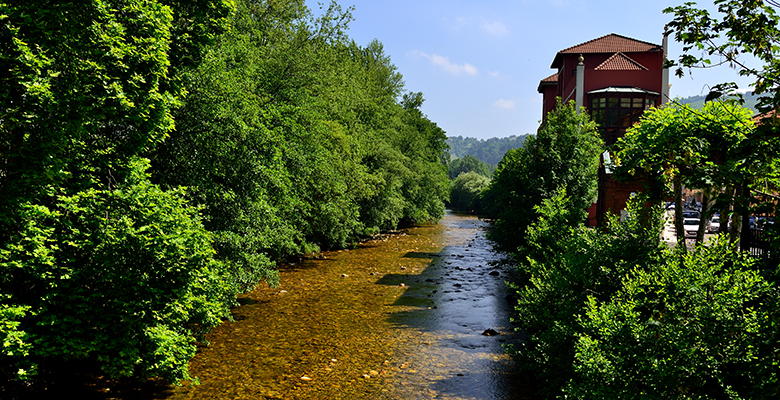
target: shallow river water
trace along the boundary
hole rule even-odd
[[[501,254],[495,253],[485,235],[485,223],[474,217],[449,214],[437,225],[418,227],[362,244],[356,249],[324,253],[320,259],[310,259],[281,271],[281,287],[260,288],[242,297],[242,305],[234,311],[236,321],[226,322],[208,335],[209,346],[202,348],[191,363],[191,373],[199,378],[200,385],[184,385],[159,394],[158,398],[172,399],[522,399],[524,391],[521,377],[513,375],[512,362],[503,352],[502,345],[513,340],[508,321],[509,306],[503,281],[506,277]],[[486,329],[494,329],[499,335],[483,336]]]

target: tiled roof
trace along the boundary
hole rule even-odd
[[[756,115],[752,118],[754,122],[758,124],[762,123],[764,119],[773,118],[777,118],[778,116],[777,110],[771,110],[771,111],[764,113],[763,113]]]
[[[647,68],[624,54],[621,52],[617,52],[594,69],[597,70],[632,70],[634,71],[647,70]]]
[[[558,74],[557,72],[553,74],[543,79],[542,79],[540,83],[557,83],[558,81]]]
[[[558,81],[558,74],[557,72],[541,80],[538,86],[537,91],[542,94],[542,87],[545,86],[553,86],[557,85]]]
[[[605,53],[615,53],[620,52],[627,53],[636,52],[661,51],[661,46],[620,35],[612,33],[559,51],[554,58],[551,68],[557,68],[562,54],[582,54]]]
[[[655,44],[638,40],[624,36],[612,33],[568,48],[560,51],[559,53],[564,54],[606,53],[621,52],[640,52],[651,51],[656,49],[660,49],[660,46]]]

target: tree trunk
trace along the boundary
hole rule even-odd
[[[684,253],[687,250],[685,240],[685,234],[682,215],[683,211],[682,188],[682,177],[678,175],[674,177],[673,186],[675,201],[675,227],[678,245]]]
[[[696,240],[696,244],[702,243],[704,239],[705,232],[710,216],[710,201],[709,190],[704,190],[702,200],[702,208],[700,216],[700,221],[697,232]]]
[[[727,203],[722,207],[721,212],[720,220],[719,233],[724,234],[729,232],[729,228],[728,224],[730,219],[730,215],[733,208],[734,200],[734,186],[728,186],[725,192],[728,199]]]
[[[732,218],[732,225],[730,231],[730,241],[739,243],[741,249],[742,247],[741,241],[743,230],[743,222],[747,222],[749,219],[745,202],[745,192],[747,189],[747,184],[739,184],[736,189],[733,203],[734,211]]]

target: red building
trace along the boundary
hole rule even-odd
[[[614,144],[617,139],[625,134],[627,128],[636,123],[645,109],[665,103],[668,99],[668,69],[664,68],[665,46],[650,43],[615,34],[611,34],[558,51],[550,67],[558,71],[540,82],[538,90],[543,96],[543,119],[554,107],[558,96],[565,102],[574,100],[578,106],[584,106],[599,125],[600,132],[607,146]],[[591,225],[602,223],[606,212],[618,213],[624,209],[630,194],[644,189],[642,180],[620,182],[612,178],[610,154],[606,151],[602,156],[602,161],[599,173],[598,196],[588,215]]]

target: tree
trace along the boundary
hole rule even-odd
[[[704,190],[703,210],[696,242],[701,242],[713,205],[725,215],[733,206],[738,216],[748,216],[752,197],[750,187],[763,184],[775,174],[772,148],[778,144],[777,139],[762,139],[757,143],[755,130],[750,111],[738,105],[728,102],[708,102],[698,111],[686,105],[673,104],[663,108],[650,110],[645,113],[639,123],[630,128],[617,144],[618,173],[627,175],[642,174],[653,176],[659,175],[671,189],[677,205],[682,204],[682,186]],[[678,232],[682,232],[682,206],[675,207],[675,225]],[[684,247],[684,234],[677,234],[681,251]],[[735,238],[739,231],[739,224],[735,223],[732,227]]]
[[[228,278],[223,264],[216,262],[210,234],[203,227],[198,210],[187,203],[183,189],[164,189],[149,180],[147,156],[173,129],[172,112],[185,92],[179,81],[182,70],[196,64],[204,45],[223,29],[231,4],[222,0],[189,1],[107,1],[88,2],[58,1],[0,2],[0,66],[3,83],[0,93],[0,294],[3,300],[0,336],[11,345],[0,353],[0,380],[25,379],[58,363],[91,361],[108,376],[160,376],[173,381],[187,376],[187,364],[198,336],[225,316],[235,293],[224,283]]]
[[[598,167],[603,144],[595,124],[585,112],[579,112],[573,102],[565,104],[559,102],[555,109],[548,114],[544,124],[536,135],[527,138],[523,147],[509,151],[498,165],[490,188],[486,194],[487,209],[489,214],[496,219],[494,237],[508,245],[515,247],[527,228],[537,217],[536,206],[562,189],[566,192],[572,209],[585,210],[592,204],[596,194]]]
[[[484,191],[489,187],[490,179],[485,176],[473,171],[461,173],[453,182],[450,200],[450,206],[453,210],[469,212],[475,212],[479,213],[481,209],[480,199]]]
[[[343,34],[352,14],[332,3],[323,14],[315,18],[301,0],[271,1],[241,0],[232,23],[233,29],[208,48],[201,65],[184,75],[190,93],[183,107],[176,114],[177,128],[155,154],[155,177],[165,185],[190,187],[194,203],[204,206],[207,228],[214,232],[219,257],[231,262],[239,285],[248,289],[263,279],[274,280],[273,263],[320,249],[344,247],[363,237],[401,225],[434,220],[442,215],[449,188],[444,163],[445,133],[418,110],[424,100],[421,93],[403,93],[403,80],[377,40],[361,48]]]
[[[674,36],[677,41],[683,44],[683,52],[674,64],[678,66],[677,74],[681,76],[684,72],[682,68],[693,68],[710,67],[713,63],[712,56],[720,57],[715,62],[732,66],[737,69],[740,75],[754,78],[754,92],[759,95],[758,108],[764,111],[777,108],[780,104],[780,18],[769,3],[762,0],[714,0],[719,15],[713,16],[707,10],[700,8],[693,2],[687,2],[680,6],[666,8],[664,12],[672,15],[674,19],[666,25],[666,31]],[[743,59],[743,55],[749,55],[756,58],[763,65],[756,67],[749,66]],[[724,83],[713,88],[713,92],[737,88],[733,83]],[[704,54],[692,54],[694,50]]]
[[[489,165],[491,169],[495,168],[507,151],[517,148],[522,147],[525,140],[529,135],[513,135],[506,137],[481,139],[457,136],[448,138],[449,152],[452,158],[462,158],[468,155],[472,156]]]
[[[460,174],[468,172],[475,172],[483,176],[488,177],[491,175],[491,169],[487,164],[472,156],[468,155],[461,157],[450,161],[448,167],[448,172],[450,179],[456,179]]]

